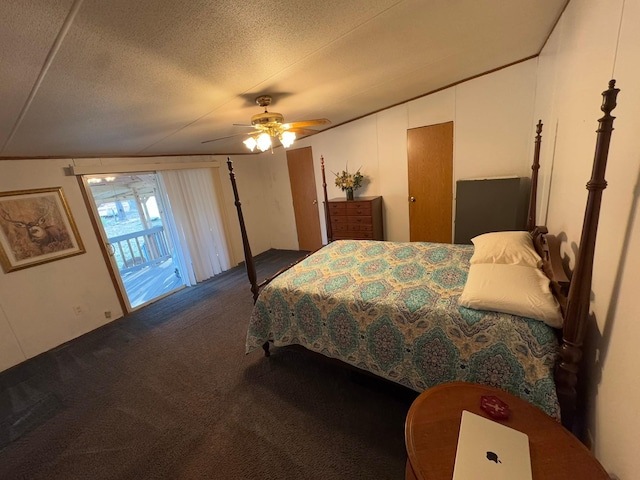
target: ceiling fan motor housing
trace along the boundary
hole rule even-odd
[[[251,117],[251,125],[255,126],[273,124],[281,124],[284,122],[284,118],[282,114],[275,112],[263,112],[265,113],[256,114]]]

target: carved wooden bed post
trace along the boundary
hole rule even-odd
[[[527,229],[530,233],[536,228],[536,211],[537,193],[538,177],[540,166],[539,160],[540,156],[541,134],[543,125],[540,119],[536,127],[536,131],[534,155],[533,163],[531,168],[532,170],[530,190],[530,196],[528,214]]]
[[[233,165],[229,156],[227,162],[230,178],[234,196],[234,203],[236,207],[241,233],[246,269],[251,286],[251,291],[253,295],[253,301],[255,305],[258,298],[261,288],[285,270],[292,266],[293,264],[281,269],[272,276],[258,284],[255,264],[251,250],[241,206]],[[330,242],[332,238],[329,213],[327,190],[323,157],[321,157],[321,164],[324,196],[325,208],[325,216],[327,224],[327,234]],[[266,356],[270,356],[269,346],[269,342],[265,342],[262,347]]]
[[[324,206],[327,240],[328,244],[333,241],[333,236],[331,223],[330,218],[330,213],[328,204],[327,185],[326,181],[324,159],[322,155],[320,161],[321,166],[322,182],[324,197]]]
[[[610,113],[616,106],[616,100],[619,90],[615,86],[615,80],[610,80],[608,89],[603,94],[603,102],[601,109],[605,115],[598,120],[599,124],[592,175],[586,187],[589,191],[579,249],[569,291],[563,329],[563,341],[560,350],[560,361],[556,368],[556,377],[557,391],[562,411],[562,424],[571,430],[574,422],[576,409],[576,391],[577,375],[582,354],[582,348],[589,315],[593,262],[602,194],[607,185],[605,173],[614,117]]]
[[[257,277],[256,270],[247,234],[237,187],[235,176],[233,169],[233,164],[229,156],[227,160],[228,169],[234,195],[235,204],[240,225],[245,261],[247,272],[251,285],[251,291],[253,295],[254,304],[258,298],[259,290],[257,282]]]

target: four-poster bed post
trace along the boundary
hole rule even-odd
[[[541,136],[543,124],[540,119],[536,127],[536,132],[534,154],[534,160],[531,168],[532,172],[530,188],[530,196],[528,213],[527,230],[532,233],[536,226],[536,218],[538,175],[540,167],[539,157],[540,157]]]
[[[257,276],[256,269],[247,234],[240,201],[234,172],[231,159],[228,156],[227,163],[234,196],[234,203],[236,207],[240,225],[246,269],[249,280],[251,284],[251,291],[253,295],[253,299],[254,305],[257,300],[259,293],[259,287],[257,283]],[[264,343],[263,347],[266,357],[270,355],[268,342]]]
[[[615,87],[615,80],[611,80],[606,91],[602,92],[603,100],[601,108],[605,115],[598,120],[597,138],[591,177],[586,186],[589,193],[584,217],[579,250],[569,290],[563,328],[563,339],[559,354],[560,358],[556,370],[557,393],[562,407],[562,421],[567,428],[571,428],[574,422],[577,395],[576,391],[577,375],[582,354],[582,347],[589,318],[593,263],[602,193],[606,187],[605,172],[614,118],[610,113],[616,106],[616,101],[619,89]]]
[[[332,227],[330,219],[330,212],[328,204],[327,186],[326,179],[324,161],[324,157],[321,155],[320,159],[322,179],[322,183],[324,195],[324,208],[326,229],[327,239],[328,243],[333,241],[333,236]]]
[[[259,289],[257,283],[257,278],[255,266],[247,234],[237,187],[235,176],[233,169],[232,162],[228,156],[227,161],[234,197],[234,203],[236,207],[240,225],[245,260],[247,272],[251,285],[251,290],[253,294],[253,298],[254,304],[257,299],[259,294]]]

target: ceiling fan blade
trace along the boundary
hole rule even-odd
[[[313,135],[314,134],[319,133],[319,131],[311,129],[301,128],[291,128],[287,131],[290,131],[303,136]]]
[[[221,137],[204,141],[200,142],[203,144],[209,143],[217,141],[235,137],[237,136],[241,136],[248,135],[245,133],[238,133],[240,134],[228,135],[230,136]]]
[[[301,121],[295,122],[287,122],[291,129],[292,128],[301,128],[310,126],[331,124],[330,120],[326,119],[314,119],[312,120]]]
[[[233,126],[248,127],[254,127],[253,125],[249,124],[243,124],[236,123],[232,124]]]

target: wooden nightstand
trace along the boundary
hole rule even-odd
[[[359,197],[353,200],[338,199],[336,198],[329,200],[328,204],[333,240],[344,239],[360,239],[383,240],[382,205],[382,196],[373,196],[371,197]]]
[[[408,456],[405,479],[452,480],[462,409],[490,418],[480,407],[480,400],[483,395],[495,395],[510,406],[510,419],[498,422],[527,434],[529,438],[533,480],[577,479],[584,480],[610,480],[609,476],[588,449],[559,423],[536,407],[504,391],[480,385],[456,382],[444,384],[426,390],[414,401],[408,413],[405,426],[405,440]]]

